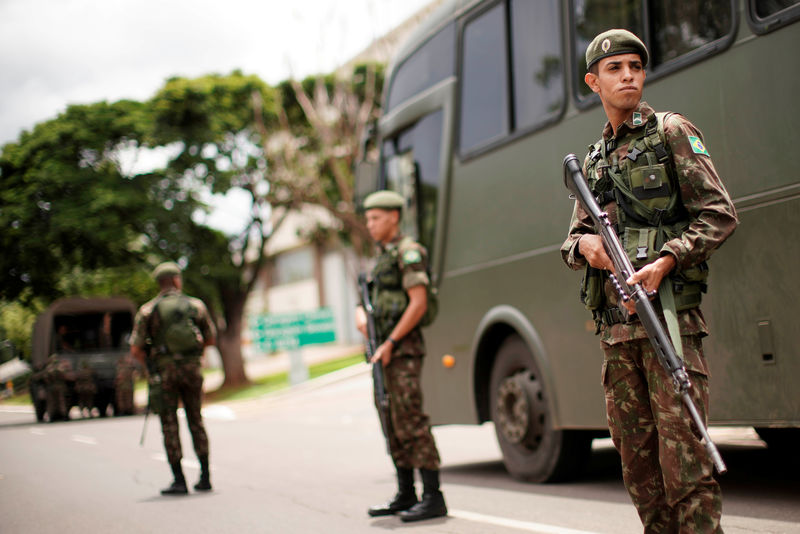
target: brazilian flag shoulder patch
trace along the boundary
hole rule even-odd
[[[423,260],[420,251],[416,249],[409,249],[404,252],[402,256],[403,263],[407,265],[418,263]]]
[[[707,156],[710,156],[704,144],[700,138],[693,136],[688,136],[689,141],[691,146],[694,153]]]

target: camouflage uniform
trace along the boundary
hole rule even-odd
[[[69,406],[67,402],[68,387],[67,382],[73,380],[72,366],[68,360],[60,358],[54,354],[49,359],[44,372],[47,394],[47,412],[51,422],[62,419],[69,419]]]
[[[116,404],[115,413],[118,415],[130,415],[134,413],[134,409],[133,394],[134,390],[133,385],[133,377],[134,367],[128,356],[118,359],[115,378],[115,392]]]
[[[712,475],[713,466],[687,416],[669,377],[658,361],[641,323],[636,319],[630,324],[599,320],[598,326],[605,357],[602,373],[609,428],[615,445],[621,455],[624,481],[647,532],[720,532],[721,492]],[[702,143],[702,134],[684,117],[673,113],[664,122],[664,135],[677,181],[688,226],[678,238],[668,240],[658,252],[672,255],[676,260],[675,275],[703,263],[735,229],[737,222],[734,207]],[[702,417],[706,418],[708,402],[708,368],[703,354],[701,338],[709,334],[702,314],[697,306],[678,312],[685,364],[693,385],[691,394]],[[618,128],[616,137],[610,124],[606,124],[601,142],[608,143],[608,161],[615,165],[629,155],[630,145],[642,136],[643,129],[655,111],[642,101],[630,118]],[[578,253],[577,244],[582,234],[595,233],[590,216],[576,203],[568,236],[561,249],[563,259],[573,269],[583,268],[587,261]],[[603,288],[606,310],[620,305],[616,292],[607,281]],[[612,200],[602,207],[616,226],[618,218],[616,203]],[[583,172],[591,162],[587,156]]]
[[[202,347],[194,354],[170,354],[154,348],[148,358],[154,358],[155,368],[161,379],[163,398],[163,409],[159,412],[166,453],[171,466],[182,460],[182,450],[179,435],[177,412],[179,398],[183,403],[195,451],[198,457],[207,457],[209,453],[209,445],[201,414],[202,386],[203,380],[201,368]],[[135,319],[130,345],[145,348],[149,340],[157,337],[159,326],[158,314],[153,314],[154,307],[162,296],[174,293],[181,294],[176,290],[170,290],[147,302],[140,308]],[[215,328],[204,303],[200,299],[190,298],[193,306],[196,310],[196,324],[205,340],[216,337]]]
[[[423,358],[425,353],[424,342],[420,328],[416,327],[395,345],[390,363],[384,368],[386,388],[390,398],[391,420],[393,433],[389,438],[392,459],[397,467],[437,470],[441,461],[431,432],[429,419],[422,409],[422,395],[420,382]],[[411,287],[430,284],[427,272],[427,254],[425,248],[408,238],[399,235],[384,246],[379,246],[379,256],[372,274],[372,282],[377,334],[379,341],[386,340],[408,304],[407,290]]]
[[[78,404],[82,417],[84,413],[85,408],[88,412],[90,418],[92,415],[92,409],[94,404],[94,400],[97,388],[93,371],[86,362],[81,362],[80,368],[76,374],[75,385],[75,389],[78,399]]]

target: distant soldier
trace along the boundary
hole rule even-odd
[[[133,376],[134,370],[134,365],[129,356],[125,356],[118,360],[116,370],[115,381],[116,415],[132,415],[134,412],[134,380]]]
[[[94,373],[86,360],[82,359],[79,365],[79,369],[75,376],[75,390],[78,400],[78,406],[82,417],[92,417],[92,409],[94,405],[94,401],[97,390]]]
[[[152,274],[160,288],[158,296],[141,306],[136,316],[131,341],[131,353],[141,364],[146,365],[149,375],[159,377],[162,395],[158,412],[160,417],[166,452],[174,477],[173,483],[160,492],[165,495],[180,495],[188,493],[185,479],[181,466],[182,452],[179,434],[177,411],[179,398],[183,403],[195,451],[201,466],[200,479],[193,489],[200,491],[211,491],[209,464],[209,445],[201,414],[202,387],[201,360],[205,347],[214,344],[216,331],[206,307],[201,300],[182,294],[182,278],[179,266],[171,261],[158,265]]]
[[[388,437],[392,459],[397,472],[398,492],[390,502],[369,508],[368,513],[372,517],[396,514],[405,522],[444,516],[448,513],[440,486],[439,468],[440,458],[430,427],[429,419],[422,409],[421,374],[425,348],[420,325],[428,307],[427,286],[431,283],[427,273],[427,253],[424,247],[399,232],[400,213],[405,199],[392,191],[379,191],[368,196],[364,203],[368,231],[378,247],[379,254],[372,276],[373,297],[372,301],[379,345],[376,350],[371,363],[381,362],[384,370],[386,390],[390,397],[391,433]],[[414,484],[414,468],[419,469],[423,484],[422,500],[418,501]],[[366,324],[363,307],[357,313],[359,330],[366,336]]]
[[[67,382],[74,380],[72,366],[68,360],[60,358],[55,354],[51,355],[45,368],[44,373],[47,395],[47,413],[51,422],[69,419],[67,400]]]

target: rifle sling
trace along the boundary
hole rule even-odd
[[[674,347],[676,355],[682,360],[684,359],[681,337],[671,279],[667,276],[661,282],[658,292],[667,326],[668,332]]]

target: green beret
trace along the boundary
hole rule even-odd
[[[387,190],[381,190],[373,193],[367,196],[363,204],[364,210],[374,209],[375,208],[391,210],[392,209],[401,209],[404,205],[405,201],[402,196],[395,192]]]
[[[604,58],[616,55],[631,53],[639,54],[643,66],[647,65],[649,56],[647,49],[643,42],[635,35],[628,30],[620,29],[610,29],[596,36],[586,49],[585,55],[587,70],[596,62]]]
[[[172,262],[165,262],[158,265],[154,270],[152,274],[153,278],[157,280],[164,277],[180,275],[181,273],[181,269],[176,263]]]

